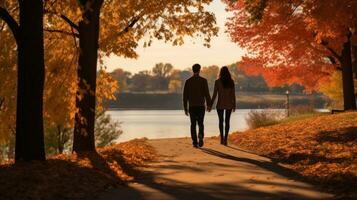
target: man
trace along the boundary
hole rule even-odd
[[[207,80],[199,75],[201,67],[199,64],[195,64],[192,68],[194,74],[190,79],[186,80],[183,93],[183,103],[185,114],[190,116],[191,126],[191,136],[193,144],[195,148],[203,146],[204,130],[204,118],[206,106],[207,104],[208,106],[207,108],[209,112],[211,108],[209,107],[211,99],[209,92]],[[199,141],[197,143],[197,136],[196,127],[198,123],[199,128],[199,132],[198,137]]]

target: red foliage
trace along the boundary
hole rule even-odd
[[[356,18],[353,13],[357,12],[357,1],[340,0],[322,1],[314,0],[310,1],[292,0],[287,1],[275,0],[266,0],[266,6],[252,11],[252,7],[257,6],[262,0],[249,1],[243,0],[239,0],[235,3],[230,3],[233,1],[226,1],[228,6],[228,10],[234,13],[226,25],[233,41],[237,43],[242,47],[247,49],[249,54],[241,61],[240,65],[249,74],[262,74],[270,86],[275,86],[296,83],[304,85],[308,91],[316,89],[320,83],[326,81],[330,74],[339,66],[337,55],[340,54],[343,43],[347,40],[346,33],[348,29],[356,26],[355,22]],[[253,20],[259,12],[261,13],[261,19]]]

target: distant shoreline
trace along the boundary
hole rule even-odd
[[[178,93],[120,93],[116,95],[116,100],[106,101],[105,106],[110,110],[182,110],[182,94]],[[237,93],[237,109],[284,109],[286,105],[286,94],[266,93],[255,93]],[[289,98],[290,105],[311,105],[318,109],[326,108],[326,105],[328,101],[323,95],[319,95],[291,94]]]

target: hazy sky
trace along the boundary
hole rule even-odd
[[[108,68],[107,71],[112,71],[116,68],[122,68],[133,73],[143,70],[150,70],[155,64],[160,62],[171,63],[176,69],[183,69],[191,67],[195,63],[199,63],[203,66],[213,65],[213,64],[221,66],[233,63],[239,60],[244,53],[244,51],[236,44],[231,42],[230,38],[225,32],[225,28],[224,24],[229,14],[225,11],[225,7],[221,0],[214,0],[208,7],[209,10],[215,13],[217,19],[217,23],[220,28],[218,37],[213,38],[211,42],[211,48],[204,47],[200,39],[188,39],[183,46],[173,46],[160,41],[154,41],[151,47],[143,48],[141,42],[137,50],[139,57],[138,59],[127,59],[115,56],[112,56],[104,61]]]

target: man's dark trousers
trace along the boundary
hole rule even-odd
[[[193,145],[197,145],[198,144],[197,139],[197,133],[196,128],[198,123],[199,129],[198,137],[202,140],[203,140],[204,136],[204,122],[205,110],[205,106],[191,106],[193,107],[189,107],[189,111],[191,124],[191,136],[193,143]]]

